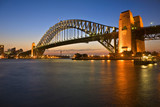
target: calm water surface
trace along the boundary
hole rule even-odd
[[[50,59],[42,60],[0,60],[0,107],[90,107],[125,106],[147,106],[156,107],[160,106],[160,64],[155,65],[143,66],[134,66],[133,61],[125,61],[121,60],[117,61],[93,61],[95,60],[87,61],[73,61],[69,59]]]

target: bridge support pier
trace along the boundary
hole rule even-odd
[[[143,26],[142,18],[139,16],[135,16],[134,18],[130,10],[123,12],[120,14],[119,25],[119,40],[118,49],[118,53],[122,53],[124,51],[132,51],[135,55],[137,51],[138,52],[144,52],[145,50],[144,41],[144,37],[143,35],[139,36],[136,36],[136,34],[134,34],[133,35],[132,30],[142,28],[140,27],[144,27]]]
[[[42,56],[45,50],[46,49],[41,49],[35,48],[35,43],[33,41],[31,51],[31,57],[38,57]]]
[[[35,53],[34,51],[35,45],[34,41],[32,44],[31,53],[31,57],[34,57]]]

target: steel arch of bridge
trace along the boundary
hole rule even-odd
[[[119,29],[118,28],[104,25],[97,23],[85,20],[73,19],[69,20],[67,20],[61,21],[53,26],[49,28],[49,29],[43,36],[40,40],[36,47],[37,48],[42,47],[49,44],[54,37],[60,32],[64,30],[73,28],[81,31],[84,32],[90,36],[90,37],[103,35],[113,33],[111,32],[115,32]],[[108,39],[103,39],[99,40],[100,43],[107,48],[110,52],[114,52],[115,47],[112,44],[111,46],[111,42],[113,38],[114,37],[106,38]],[[79,39],[83,38],[81,37],[77,38]],[[116,38],[118,38],[117,36]]]

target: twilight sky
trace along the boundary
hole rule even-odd
[[[121,12],[127,10],[131,10],[133,16],[140,15],[142,18],[144,26],[150,26],[150,22],[153,22],[153,25],[160,25],[160,0],[0,0],[0,44],[5,45],[5,51],[9,48],[16,47],[17,49],[22,48],[25,50],[30,50],[32,42],[38,43],[40,39],[47,30],[52,26],[58,22],[58,17],[60,20],[75,19],[82,19],[100,23],[105,25],[114,26],[118,27],[119,16]],[[73,54],[77,52],[81,53],[96,54],[107,54],[108,52],[102,45],[97,42],[92,42],[87,44],[82,43],[78,44],[63,46],[55,48],[50,49],[45,52],[45,54],[59,54],[61,49],[64,54]],[[160,52],[160,40],[156,40],[152,41],[146,41],[146,50],[151,51],[155,50]]]

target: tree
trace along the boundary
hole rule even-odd
[[[83,56],[82,55],[78,53],[76,53],[75,56],[75,58],[79,58]]]
[[[88,55],[86,54],[82,54],[83,57],[88,57]]]
[[[158,52],[154,51],[151,53],[151,55],[156,56],[158,56]]]

